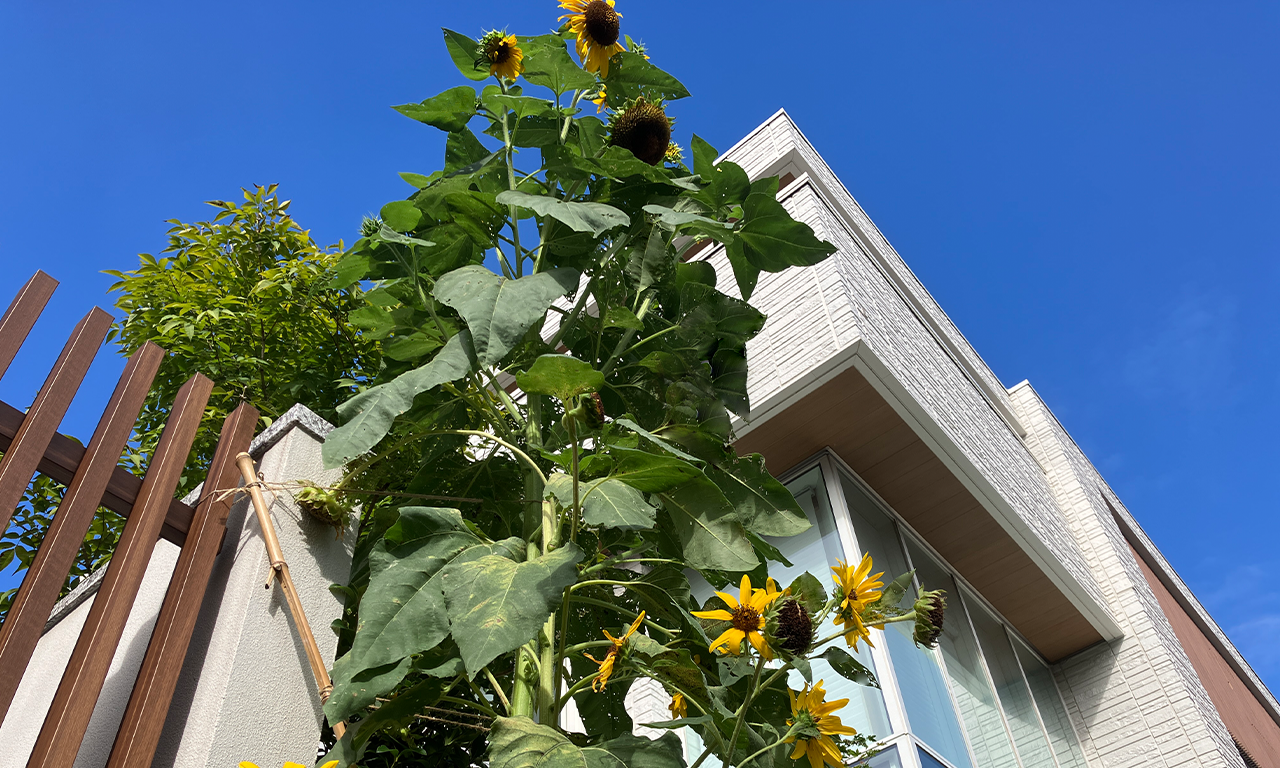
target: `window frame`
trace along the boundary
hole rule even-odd
[[[796,464],[777,478],[785,485],[816,467],[820,468],[840,543],[849,557],[856,558],[865,550],[860,548],[841,480],[843,476],[856,485],[894,525],[900,549],[909,568],[915,570],[907,538],[938,562],[955,581],[959,592],[948,601],[949,612],[961,611],[974,639],[985,678],[995,697],[995,703],[1019,768],[1025,767],[975,628],[969,615],[973,608],[970,601],[993,617],[1004,629],[1041,731],[1050,747],[1049,752],[1055,768],[1060,766],[1037,702],[1016,651],[1018,645],[1030,653],[1035,661],[1052,670],[1052,666],[1006,618],[830,447],[826,447]],[[892,732],[876,742],[881,747],[895,745],[904,768],[922,768],[916,749],[922,750],[948,768],[957,767],[912,732],[905,704],[886,642],[879,640],[870,650],[880,676],[881,688]],[[933,654],[941,670],[951,704],[959,722],[959,707],[944,658],[935,650]],[[979,766],[967,730],[961,721],[959,729],[972,766]],[[1077,744],[1082,744],[1076,724],[1067,716]],[[1055,678],[1055,690],[1065,709],[1066,703]],[[918,590],[920,586],[918,577],[913,577],[913,586]]]

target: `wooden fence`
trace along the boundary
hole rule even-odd
[[[131,356],[86,448],[56,431],[110,327],[111,315],[96,306],[79,321],[26,414],[0,401],[0,533],[6,527],[36,471],[67,485],[66,493],[0,628],[0,721],[9,714],[8,709],[97,508],[102,505],[126,517],[126,523],[29,759],[28,768],[62,768],[73,765],[157,540],[162,537],[182,547],[109,759],[108,768],[142,768],[151,764],[225,529],[232,499],[206,494],[192,507],[173,498],[214,383],[198,374],[180,388],[157,448],[141,480],[117,465],[166,352],[150,342]],[[39,271],[21,289],[0,321],[0,377],[4,376],[58,283]],[[212,489],[238,486],[237,454],[248,449],[259,414],[251,405],[241,404],[224,422],[204,487]]]

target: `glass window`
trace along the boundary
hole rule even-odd
[[[897,768],[902,768],[902,763],[896,746],[888,746],[869,759],[855,764],[859,768]],[[800,768],[801,763],[796,763],[797,768]]]
[[[908,551],[923,588],[947,590],[948,608],[938,648],[944,661],[945,671],[977,764],[983,768],[1019,768],[1010,739],[983,667],[978,648],[964,612],[954,580],[938,562],[908,537]]]
[[[947,766],[924,749],[917,746],[918,755],[922,768],[947,768]]]
[[[964,598],[1000,702],[1024,768],[1056,768],[1045,733],[1042,728],[1019,664],[1004,626],[969,594],[965,593]]]
[[[912,733],[941,754],[957,768],[971,768],[971,761],[935,651],[918,647],[912,639],[913,627],[909,622],[889,624],[882,636],[889,653]],[[872,555],[876,571],[885,571],[885,581],[909,570],[894,523],[875,501],[868,496],[856,482],[842,474],[842,488],[852,521],[858,546]],[[903,597],[903,607],[908,609],[914,601],[914,589]]]
[[[815,467],[786,485],[814,525],[798,536],[767,539],[794,565],[790,569],[777,563],[770,563],[770,572],[783,589],[805,570],[812,573],[830,589],[830,569],[838,559],[848,559],[841,544],[820,467]],[[839,712],[842,722],[855,728],[859,733],[884,738],[892,733],[882,693],[878,689],[853,683],[840,676],[823,660],[814,660],[812,664],[814,680],[824,679],[829,701],[849,697],[849,704]],[[862,643],[854,656],[869,669],[879,675],[869,650]],[[835,633],[837,627],[829,617],[817,630],[818,637],[825,637]],[[798,690],[805,683],[798,673],[792,672],[791,685]]]
[[[1050,670],[1019,642],[1014,642],[1015,649],[1056,756],[1060,768],[1088,768]]]

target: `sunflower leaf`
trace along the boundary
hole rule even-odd
[[[476,97],[474,89],[468,86],[459,86],[447,90],[436,96],[425,100],[417,104],[408,104],[392,107],[397,111],[406,116],[448,132],[461,131],[476,112]]]
[[[639,97],[643,97],[652,101],[681,99],[690,95],[684,85],[673,76],[650,63],[643,55],[625,51],[610,57],[609,74],[605,81],[610,104],[618,104]]]
[[[473,339],[477,359],[481,365],[494,365],[516,346],[531,327],[544,317],[551,303],[577,285],[579,273],[574,269],[560,268],[511,280],[499,276],[482,266],[469,264],[438,278],[434,292],[436,299],[456,310],[465,319]]]
[[[601,203],[563,201],[551,197],[534,195],[516,191],[507,191],[497,195],[497,202],[526,208],[542,216],[548,216],[579,232],[590,232],[597,237],[609,230],[630,224],[630,217],[620,209]]]
[[[594,75],[582,69],[570,56],[563,40],[552,36],[542,36],[536,46],[530,46],[534,49],[527,52],[524,60],[525,68],[522,76],[531,84],[547,87],[558,95],[574,90],[583,90],[594,86],[596,81]]]
[[[447,50],[452,60],[462,74],[469,79],[475,81],[485,80],[489,75],[489,67],[482,66],[482,62],[477,60],[476,54],[480,43],[464,34],[442,27]]]
[[[873,672],[843,649],[833,646],[827,649],[819,658],[823,659],[839,674],[852,682],[862,685],[879,688],[880,685]]]

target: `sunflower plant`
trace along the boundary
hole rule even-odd
[[[732,448],[731,414],[748,415],[746,347],[766,318],[748,303],[761,273],[814,265],[836,250],[778,203],[778,178],[754,180],[695,134],[686,155],[672,141],[670,106],[689,93],[625,33],[613,0],[563,0],[558,32],[527,37],[498,27],[475,38],[445,29],[444,45],[462,77],[473,82],[395,110],[446,134],[442,168],[400,175],[412,190],[364,221],[360,238],[339,263],[334,285],[363,284],[365,305],[351,315],[362,336],[381,343],[383,367],[369,385],[338,409],[342,423],[324,442],[326,463],[347,468],[338,489],[308,489],[313,506],[361,506],[361,525],[346,600],[326,717],[349,724],[326,758],[342,765],[630,765],[639,749],[656,768],[685,766],[681,742],[674,732],[654,740],[634,736],[623,698],[638,679],[657,681],[671,696],[670,720],[650,727],[695,730],[707,747],[694,766],[714,756],[725,765],[856,759],[860,747],[811,678],[810,660],[822,656],[837,673],[869,685],[875,680],[839,643],[870,642],[867,627],[916,620],[916,637],[932,642],[944,607],[940,593],[922,594],[919,606],[903,606],[909,574],[885,586],[864,562],[840,571],[831,595],[808,573],[784,589],[769,577],[769,562],[786,562],[766,538],[796,535],[811,526],[801,508],[756,455],[738,456]],[[691,258],[707,241],[724,244],[733,284],[724,286],[710,263]],[[691,577],[722,590],[702,605],[694,602]],[[817,641],[815,628],[838,619],[837,633]],[[809,687],[787,698],[792,672]]]

